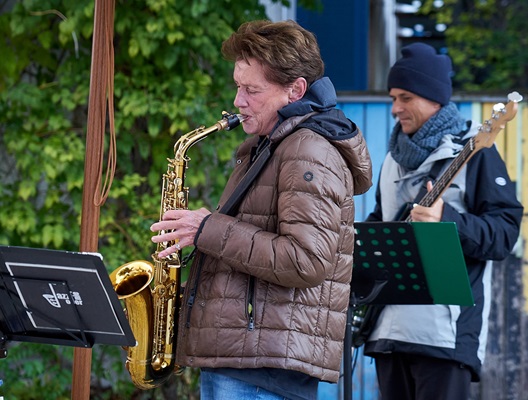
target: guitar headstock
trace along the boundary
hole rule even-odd
[[[493,144],[498,133],[505,127],[506,123],[510,121],[515,117],[518,107],[518,103],[524,98],[517,92],[513,92],[508,95],[508,103],[505,105],[501,103],[494,104],[491,118],[483,123],[479,128],[479,132],[474,139],[475,148],[491,147]]]

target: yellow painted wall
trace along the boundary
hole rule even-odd
[[[526,246],[528,235],[528,162],[526,158],[528,154],[528,109],[522,101],[518,106],[516,115],[511,121],[507,123],[505,129],[498,134],[495,141],[497,147],[507,166],[510,177],[516,182],[518,197],[525,209],[521,230],[521,237],[516,250],[519,256],[523,258],[523,279],[524,297],[528,299],[528,246]],[[492,116],[493,103],[482,103],[482,116],[488,119]],[[524,303],[526,313],[528,311],[528,301]]]
[[[520,153],[518,157],[521,163],[520,168],[521,174],[520,181],[520,198],[524,207],[524,215],[521,228],[522,236],[523,262],[523,277],[524,299],[528,298],[528,248],[527,244],[528,238],[528,162],[527,158],[528,152],[528,108],[521,103],[518,124],[518,136],[520,136],[520,142],[518,150]],[[525,311],[528,312],[528,302],[524,302]]]

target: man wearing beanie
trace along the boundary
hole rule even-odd
[[[523,209],[516,197],[515,187],[508,175],[505,165],[495,147],[479,150],[461,170],[443,196],[430,207],[416,206],[410,212],[412,221],[435,222],[456,222],[475,302],[475,307],[436,305],[388,305],[384,307],[365,345],[364,353],[375,358],[379,387],[383,400],[467,400],[470,395],[470,381],[479,381],[486,346],[490,300],[491,261],[507,258],[517,240]],[[452,71],[450,57],[437,54],[434,48],[421,43],[414,43],[402,49],[402,56],[391,68],[388,78],[388,90],[393,101],[392,112],[397,120],[389,142],[389,151],[382,166],[376,196],[376,207],[366,220],[387,221],[401,220],[400,211],[405,204],[417,203],[432,186],[431,180],[440,176],[470,137],[476,135],[479,123],[465,120],[450,100],[452,92],[451,77]]]

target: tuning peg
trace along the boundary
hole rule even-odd
[[[516,91],[512,92],[508,95],[508,100],[511,101],[515,102],[515,103],[519,102],[523,100],[523,96]]]
[[[503,110],[505,107],[506,106],[502,103],[496,103],[493,107],[493,111],[495,112],[499,112]]]

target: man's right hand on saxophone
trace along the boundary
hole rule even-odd
[[[151,231],[163,231],[165,232],[152,237],[153,243],[158,243],[174,241],[175,244],[160,252],[157,257],[163,258],[188,246],[194,245],[194,239],[202,222],[207,216],[211,214],[207,209],[203,208],[198,210],[190,210],[186,209],[176,210],[170,210],[164,213],[161,221],[154,223],[151,227]]]

